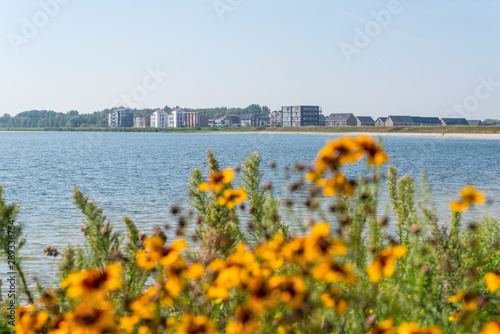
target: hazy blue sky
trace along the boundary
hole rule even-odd
[[[378,116],[392,114],[433,115],[441,117],[463,116],[472,119],[500,118],[500,2],[496,0],[355,0],[119,0],[44,0],[38,1],[0,0],[0,113],[14,114],[29,109],[48,109],[64,112],[73,109],[86,113],[122,104],[137,108],[172,106],[192,107],[245,106],[254,103],[277,109],[284,105],[307,104],[321,106],[326,115],[335,112],[352,112],[358,115]],[[381,13],[377,23],[374,12]]]

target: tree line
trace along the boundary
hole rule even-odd
[[[106,109],[86,114],[84,113],[80,114],[77,110],[72,110],[65,113],[48,110],[35,110],[25,111],[13,116],[6,113],[0,117],[0,127],[19,128],[34,128],[57,127],[106,127],[108,124],[108,119],[109,113],[115,109]],[[199,112],[212,117],[217,118],[228,115],[256,114],[260,116],[267,116],[271,110],[266,106],[262,106],[253,104],[245,108],[230,108],[226,107],[206,108],[199,108],[195,109],[189,108],[184,108],[185,111],[194,112]],[[144,117],[149,116],[157,109],[132,109],[134,112],[134,117]],[[165,106],[163,109],[168,113],[179,106],[173,107]]]

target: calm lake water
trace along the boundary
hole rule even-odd
[[[53,279],[57,260],[43,256],[45,246],[50,245],[62,250],[67,243],[80,244],[83,240],[78,230],[83,224],[83,217],[71,201],[72,190],[75,183],[83,191],[98,202],[118,230],[123,230],[122,217],[126,215],[132,218],[143,231],[150,232],[155,225],[161,226],[172,220],[168,209],[172,203],[183,204],[187,198],[186,185],[192,168],[204,168],[205,152],[209,149],[213,151],[224,168],[240,164],[249,153],[258,152],[263,156],[265,178],[274,182],[278,198],[285,191],[283,168],[271,171],[266,162],[273,160],[280,167],[298,162],[311,162],[318,151],[332,135],[319,135],[219,133],[181,134],[163,133],[23,132],[0,132],[0,184],[5,186],[5,195],[9,201],[18,203],[22,208],[18,219],[26,225],[25,232],[28,242],[24,253],[29,256],[28,271],[37,274],[44,283]],[[418,178],[425,169],[431,181],[436,208],[444,223],[449,215],[448,202],[456,197],[460,188],[467,183],[474,184],[496,202],[487,206],[472,210],[464,219],[470,221],[475,213],[500,217],[498,202],[500,198],[500,140],[397,137],[383,137],[382,141],[392,158],[391,164],[397,166],[402,174],[406,173]],[[300,219],[291,221],[294,228],[307,216],[307,212],[299,212]],[[353,174],[361,172],[361,167],[353,167],[348,171]],[[3,263],[0,272],[8,272]],[[381,211],[388,204],[381,203]]]

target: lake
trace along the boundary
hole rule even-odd
[[[43,282],[52,281],[59,260],[43,256],[43,250],[48,244],[62,251],[67,243],[80,244],[83,239],[79,232],[84,218],[72,202],[71,196],[74,184],[104,207],[105,212],[118,229],[123,231],[122,217],[127,214],[145,232],[150,232],[155,224],[161,226],[172,220],[169,209],[171,204],[183,204],[187,198],[186,187],[190,172],[194,168],[205,168],[205,152],[209,149],[214,152],[222,167],[230,167],[241,163],[248,154],[259,151],[263,158],[264,180],[273,180],[278,197],[285,192],[283,166],[299,162],[312,162],[318,151],[332,135],[249,133],[110,133],[88,132],[0,132],[0,184],[5,186],[5,195],[9,201],[18,203],[22,208],[18,220],[25,224],[25,236],[29,239],[24,253],[30,256],[27,266],[28,272],[37,274]],[[500,195],[500,140],[398,137],[382,137],[382,141],[392,159],[391,163],[399,168],[401,174],[406,173],[418,178],[423,170],[427,171],[433,191],[436,208],[445,223],[449,214],[448,202],[457,197],[459,189],[468,183],[474,184],[496,202],[467,213],[464,222],[487,214],[500,217],[498,202]],[[271,159],[280,167],[274,172],[266,165]],[[361,166],[353,166],[347,171],[355,175],[362,170]],[[291,226],[297,230],[300,220],[293,220]],[[302,218],[307,218],[307,212],[302,211],[297,214]],[[2,264],[2,271],[7,272],[6,264]]]

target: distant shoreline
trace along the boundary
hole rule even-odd
[[[339,132],[335,133],[323,132],[284,132],[274,131],[272,132],[267,132],[265,133],[284,134],[298,134],[321,135],[338,135],[355,136],[359,135],[391,137],[415,137],[438,138],[452,138],[475,139],[500,139],[500,134],[472,133],[408,133],[400,132],[402,133],[376,132]]]
[[[92,132],[145,132],[168,133],[244,133],[277,134],[301,134],[324,135],[358,135],[363,134],[373,136],[390,136],[413,137],[447,138],[488,139],[500,139],[500,126],[450,126],[448,127],[308,127],[286,128],[266,128],[262,127],[258,128],[110,128],[106,127],[94,128],[0,128],[0,132],[13,131],[39,131]]]

